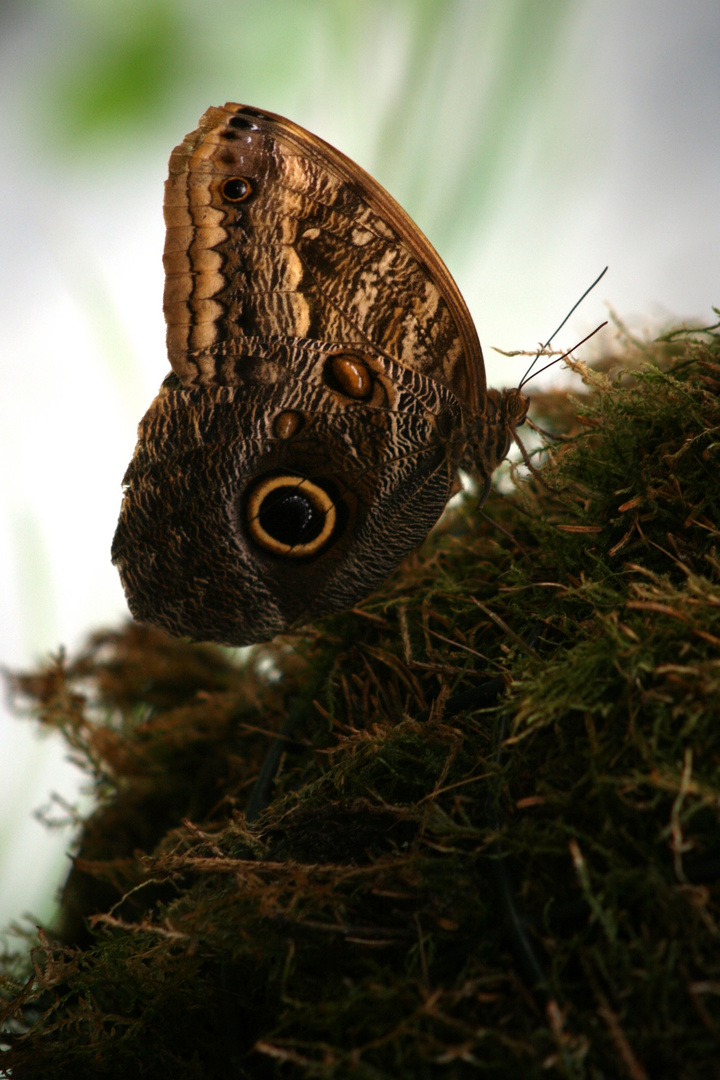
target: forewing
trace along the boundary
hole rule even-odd
[[[231,382],[233,361],[263,351],[264,344],[278,338],[307,340],[369,347],[451,389],[465,409],[475,416],[485,403],[485,384],[481,350],[476,331],[459,290],[435,250],[393,198],[363,170],[327,143],[282,117],[230,103],[223,108],[211,108],[171,156],[165,199],[166,239],[165,253],[166,283],[164,304],[170,362],[184,385]]]

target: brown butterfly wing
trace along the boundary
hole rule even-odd
[[[165,307],[170,362],[183,384],[235,382],[229,359],[256,350],[257,339],[279,336],[368,346],[450,388],[472,416],[481,413],[485,398],[484,372],[478,335],[458,289],[435,250],[393,198],[363,170],[328,144],[285,118],[230,103],[223,108],[211,108],[171,156],[165,199],[167,233],[164,259],[166,271]]]
[[[421,398],[411,387],[400,390],[396,410],[375,409],[372,427],[362,408],[329,409],[323,391],[301,381],[303,413],[287,410],[298,389],[290,374],[270,382],[262,365],[249,364],[242,386],[167,388],[158,396],[141,423],[137,450],[124,479],[127,487],[112,551],[134,616],[176,634],[239,646],[267,640],[288,628],[352,606],[382,582],[409,551],[423,540],[446,503],[455,471]],[[248,493],[279,476],[300,484],[315,483],[331,494],[338,515],[332,534],[322,547],[306,556],[298,548],[283,558],[254,541],[248,526]],[[291,439],[278,438],[278,418],[303,415],[305,427]],[[439,387],[432,399],[454,423],[462,419],[450,393]],[[292,357],[312,365],[313,355]],[[412,376],[422,389],[422,375]]]
[[[134,616],[174,633],[239,645],[266,640],[287,628],[353,605],[379,584],[426,535],[445,507],[464,446],[467,425],[487,403],[479,341],[460,294],[436,253],[396,203],[364,172],[328,145],[283,118],[234,105],[210,110],[171,157],[165,204],[167,226],[165,309],[173,372],[141,423],[136,451],[125,478],[126,490],[112,551]]]

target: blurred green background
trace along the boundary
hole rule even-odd
[[[657,328],[671,316],[711,322],[711,305],[720,303],[720,63],[720,5],[714,0],[161,0],[6,0],[0,8],[0,154],[2,382],[0,425],[3,459],[0,493],[0,664],[21,668],[62,645],[74,648],[89,630],[125,618],[126,608],[108,553],[121,498],[120,480],[133,449],[137,423],[166,373],[162,308],[162,188],[169,154],[209,105],[237,101],[285,114],[337,146],[379,179],[427,233],[457,280],[477,323],[493,385],[516,383],[523,365],[494,355],[490,347],[531,348],[552,329],[606,262],[611,272],[566,329],[559,343],[569,347],[606,315],[605,301],[634,326]],[[4,712],[0,717],[0,925],[28,911],[44,921],[52,916],[54,890],[66,871],[71,829],[49,832],[30,816],[54,792],[75,800],[78,779],[58,746]]]

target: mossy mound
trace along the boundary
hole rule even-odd
[[[651,346],[626,343],[614,376],[585,372],[588,390],[573,406],[559,394],[537,400],[543,422],[567,432],[546,455],[541,471],[479,515],[468,497],[385,587],[354,611],[255,651],[244,664],[217,649],[187,645],[138,626],[96,636],[83,656],[14,680],[43,723],[59,727],[90,772],[100,804],[84,830],[56,932],[42,931],[27,978],[5,977],[7,1045],[4,1068],[14,1079],[356,1077],[360,1080],[450,1077],[710,1080],[718,1076],[720,1043],[720,340],[716,330],[669,335]],[[244,813],[264,756],[289,715],[293,721],[271,803],[250,823]]]

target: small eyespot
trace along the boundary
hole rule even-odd
[[[346,396],[356,400],[364,400],[370,397],[372,393],[374,380],[372,372],[363,358],[354,352],[344,350],[330,356],[325,369],[326,380],[333,389],[338,390]]]
[[[253,189],[250,181],[243,177],[237,176],[225,178],[220,187],[220,191],[223,198],[230,203],[239,203],[247,200],[252,193]]]
[[[230,126],[239,130],[257,130],[257,125],[245,117],[239,116],[234,116],[227,122]]]
[[[293,437],[302,427],[304,423],[304,418],[301,413],[291,410],[284,410],[275,416],[272,426],[274,435],[278,438],[283,440],[287,440]]]
[[[241,109],[242,113],[261,121],[265,120],[269,121],[273,118],[260,111],[248,106],[243,106]]]
[[[451,412],[446,409],[437,414],[436,419],[436,424],[438,433],[443,439],[447,439],[451,435],[453,428],[453,416]]]
[[[250,536],[261,547],[272,554],[295,558],[303,558],[317,554],[333,536],[337,525],[337,515],[334,500],[328,492],[313,481],[300,476],[287,474],[262,478],[250,493],[246,508],[246,521]]]

